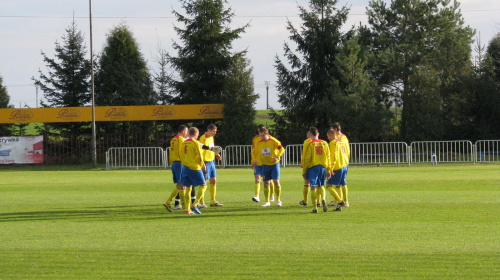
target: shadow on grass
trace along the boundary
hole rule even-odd
[[[288,207],[276,207],[264,208],[259,205],[255,206],[222,207],[202,209],[203,215],[187,215],[183,210],[173,210],[173,212],[167,212],[163,206],[159,205],[127,205],[125,206],[111,206],[93,207],[78,209],[68,209],[40,211],[22,212],[0,213],[0,223],[5,222],[47,221],[52,221],[63,220],[79,222],[96,221],[125,221],[142,220],[200,218],[212,218],[273,215],[289,215]],[[297,208],[293,207],[295,213]]]

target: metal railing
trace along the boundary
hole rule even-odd
[[[350,164],[356,165],[383,164],[393,164],[397,165],[404,164],[430,163],[434,165],[441,161],[446,163],[461,162],[481,163],[488,162],[500,162],[500,140],[478,140],[475,145],[465,139],[455,141],[422,141],[412,142],[409,146],[403,142],[384,142],[350,143]],[[164,168],[168,167],[169,148],[165,151],[159,148],[134,147],[136,148],[110,148],[106,154],[106,168],[126,168],[159,167]],[[221,153],[222,160],[215,162],[217,167],[251,167],[251,145],[231,145],[224,148]],[[281,163],[283,167],[300,165],[303,146],[302,144],[294,144],[285,146],[285,152],[282,157]]]
[[[500,160],[500,140],[480,140],[475,143],[475,162],[481,162],[479,163],[490,162],[499,162]]]
[[[162,148],[158,147],[115,147],[109,149],[106,153],[106,169],[125,168],[151,168],[149,167],[158,168],[166,168],[167,164],[167,158],[165,153]]]
[[[411,152],[411,163],[422,163],[427,162],[432,164],[436,164],[439,162],[473,162],[474,158],[473,153],[474,151],[472,142],[465,140],[458,140],[456,141],[422,141],[412,142],[410,146]]]
[[[350,164],[359,164],[363,165],[370,164],[393,164],[397,165],[402,164],[409,164],[408,147],[407,143],[401,142],[378,142],[374,143],[372,142],[370,143],[350,143]]]

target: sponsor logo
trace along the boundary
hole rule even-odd
[[[64,109],[60,111],[59,111],[57,119],[58,118],[65,120],[73,120],[77,119],[81,116],[81,112],[77,110],[73,109]]]
[[[173,117],[176,113],[176,111],[171,107],[158,107],[154,109],[153,112],[152,116],[155,117],[162,119],[167,119]]]
[[[198,115],[200,115],[207,118],[214,117],[219,117],[221,114],[222,116],[221,107],[219,106],[204,106],[200,108],[200,111]]]
[[[10,156],[10,150],[0,150],[0,156],[2,156],[6,157]]]
[[[31,111],[23,109],[19,109],[21,110],[14,110],[11,114],[11,118],[12,120],[22,122],[27,121],[32,119],[34,115]]]
[[[106,118],[115,119],[123,119],[127,117],[128,116],[128,112],[126,109],[122,108],[111,108],[107,110],[104,117]]]

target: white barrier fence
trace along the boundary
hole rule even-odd
[[[168,163],[167,156],[163,149],[159,147],[121,147],[117,148],[110,148],[106,153],[106,169],[127,168],[166,168]]]
[[[499,162],[500,160],[500,140],[480,140],[476,142],[475,147],[475,159],[474,157],[475,162],[481,162],[479,163],[490,162]]]
[[[480,140],[475,143],[465,140],[455,141],[422,141],[412,142],[409,146],[403,142],[381,142],[359,143],[350,143],[351,154],[350,163],[354,165],[385,164],[406,164],[429,163],[434,165],[440,162],[449,163],[469,162],[473,163],[500,162],[500,140]],[[168,167],[169,148],[164,152],[162,148],[140,147],[130,148],[110,148],[106,154],[106,168],[132,168],[155,167],[164,168]],[[216,160],[215,164],[219,167],[251,167],[251,145],[231,145],[224,148],[221,153],[222,161]],[[281,166],[300,166],[303,144],[294,144],[286,146],[281,162]]]

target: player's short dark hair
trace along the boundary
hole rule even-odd
[[[314,137],[318,135],[318,133],[319,133],[317,128],[316,127],[312,127],[309,129],[309,133],[313,136],[314,136]]]
[[[186,125],[181,125],[178,127],[178,131],[177,132],[179,133],[183,131],[188,128]]]
[[[190,127],[189,130],[189,135],[192,136],[193,136],[197,133],[199,133],[199,130],[195,127]]]
[[[339,122],[336,122],[330,126],[331,129],[335,129],[340,131],[341,130],[341,126]]]
[[[218,127],[214,124],[212,123],[207,126],[207,130],[212,130]]]
[[[262,133],[269,134],[269,132],[267,128],[263,127],[264,128],[259,128],[259,134]]]
[[[265,128],[267,127],[263,124],[259,124],[257,127],[257,129],[259,132],[261,128]]]

